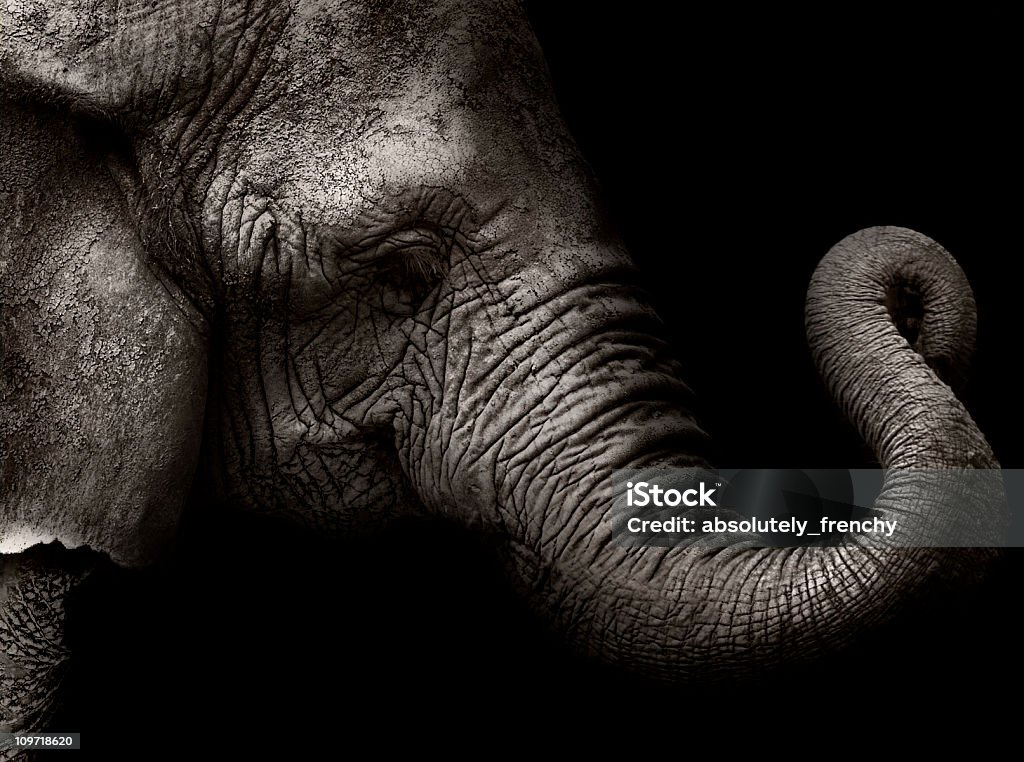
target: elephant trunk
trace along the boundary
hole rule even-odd
[[[612,473],[620,469],[703,466],[704,435],[686,410],[690,395],[658,332],[657,318],[617,270],[543,298],[492,340],[449,349],[446,380],[428,412],[455,401],[456,409],[423,421],[423,455],[407,465],[427,505],[507,536],[514,577],[554,624],[585,652],[660,678],[706,678],[739,672],[836,647],[863,628],[882,621],[924,585],[972,575],[994,551],[980,548],[954,550],[928,546],[935,525],[973,536],[970,545],[988,545],[1001,508],[990,490],[952,496],[914,481],[909,470],[890,471],[874,509],[883,519],[898,517],[899,530],[888,547],[863,547],[866,538],[848,534],[839,547],[764,548],[739,541],[725,548],[698,538],[686,547],[625,547],[612,540]],[[998,467],[990,449],[962,404],[929,365],[961,377],[974,340],[974,306],[966,280],[951,257],[935,243],[906,229],[883,228],[864,231],[841,242],[825,258],[810,284],[806,326],[817,365],[835,397],[887,469]]]
[[[999,468],[983,435],[947,384],[962,385],[974,346],[976,327],[975,305],[969,283],[951,256],[939,244],[913,231],[894,227],[868,228],[841,241],[824,257],[812,279],[807,296],[806,323],[809,344],[820,374],[842,408],[885,468]]]
[[[89,572],[95,561],[95,555],[85,551],[67,551],[57,545],[36,547],[22,554],[0,556],[0,732],[39,731],[49,730],[48,723],[56,707],[59,688],[66,670],[69,651],[64,641],[65,605],[67,596]]]

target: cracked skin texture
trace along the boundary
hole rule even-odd
[[[63,640],[65,613],[65,597],[88,572],[88,562],[63,550],[55,551],[48,548],[26,554],[0,557],[0,732],[45,728],[59,701],[58,688],[66,667],[69,654]],[[0,758],[14,758],[12,754],[0,750]]]
[[[69,548],[86,545],[128,565],[151,560],[174,532],[196,461],[205,390],[205,348],[197,316],[152,272],[128,217],[124,200],[101,163],[87,155],[74,131],[50,115],[39,116],[8,103],[0,127],[5,173],[0,194],[0,311],[3,320],[0,419],[2,486],[0,551],[17,553],[38,542],[58,540]]]
[[[0,548],[4,564],[0,609],[0,727],[38,729],[48,713],[66,654],[62,644],[63,598],[78,576],[67,553],[67,564],[22,553],[36,544],[58,541],[66,548],[86,546],[128,566],[151,561],[173,537],[197,459],[205,389],[205,347],[197,315],[157,277],[146,261],[120,193],[103,165],[83,149],[78,135],[54,115],[3,102],[0,143],[4,172],[0,185],[0,370]]]
[[[839,647],[859,631],[890,617],[928,585],[973,579],[992,554],[859,549],[857,537],[839,549],[616,548],[608,541],[608,477],[614,469],[701,464],[706,438],[688,411],[692,401],[657,317],[637,287],[628,253],[604,223],[589,175],[558,115],[539,50],[516,2],[490,2],[231,2],[120,3],[86,30],[68,32],[58,5],[16,1],[0,58],[0,82],[21,100],[106,125],[130,146],[123,161],[102,156],[153,271],[181,289],[189,324],[209,320],[209,395],[202,466],[228,500],[253,510],[287,515],[320,530],[351,531],[410,513],[441,514],[504,538],[512,579],[555,626],[586,653],[662,679],[718,679]],[[962,273],[942,248],[911,231],[880,227],[852,237],[833,248],[810,290],[807,315],[810,344],[826,382],[885,466],[995,466],[995,459],[973,421],[932,367],[964,369],[974,338],[974,305]],[[899,511],[909,532],[926,533],[929,519],[960,522],[984,545],[999,510],[984,494],[962,506],[891,483],[877,508],[884,517]],[[908,346],[885,309],[888,291],[909,278],[926,307],[919,341]],[[145,556],[146,521],[116,539]],[[160,451],[196,451],[183,434]],[[146,411],[149,397],[126,399],[121,408]],[[135,461],[131,468],[144,488],[155,480]],[[173,378],[196,379],[198,360]],[[76,229],[61,232],[75,250]]]
[[[189,291],[192,298],[218,310],[211,352],[211,414],[222,421],[211,429],[211,476],[239,504],[296,517],[316,527],[347,530],[384,521],[423,502],[404,476],[413,453],[395,456],[395,416],[420,417],[431,396],[409,345],[425,348],[429,339],[456,333],[452,369],[464,364],[469,341],[512,346],[524,313],[550,283],[559,288],[631,265],[597,213],[589,177],[560,121],[535,41],[513,3],[255,3],[164,3],[133,25],[75,46],[53,37],[60,25],[26,23],[13,44],[14,60],[32,60],[32,81],[21,84],[87,113],[115,114],[134,140],[142,191],[175,219],[175,239],[188,238],[209,276]],[[427,272],[448,274],[442,289],[405,287],[394,259],[427,262]],[[423,449],[424,437],[399,435],[399,452]],[[156,220],[142,219],[143,240],[159,239]],[[159,32],[162,54],[154,59],[148,39]],[[161,263],[172,272],[197,269],[177,261]],[[145,77],[119,78],[139,67],[150,67]]]

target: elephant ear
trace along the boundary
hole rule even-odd
[[[69,121],[9,103],[0,104],[0,364],[0,554],[19,553],[36,544],[57,540],[68,547],[88,546],[127,566],[150,562],[175,530],[195,467],[199,447],[206,386],[206,354],[203,319],[150,264],[122,196],[103,157],[86,148]]]

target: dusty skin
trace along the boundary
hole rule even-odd
[[[2,336],[0,545],[15,564],[28,545],[52,538],[133,565],[153,562],[173,534],[196,467],[224,501],[342,534],[407,515],[439,515],[500,539],[511,579],[537,612],[578,651],[665,681],[732,680],[797,654],[810,660],[888,619],[927,589],[960,587],[976,579],[993,555],[989,550],[860,549],[855,533],[843,547],[799,550],[617,547],[611,544],[609,475],[615,470],[702,466],[707,438],[690,414],[691,395],[623,246],[601,217],[591,178],[558,114],[539,48],[517,2],[282,0],[168,0],[162,3],[16,0],[1,9],[0,88],[17,106],[2,111]],[[966,277],[940,244],[903,228],[872,228],[843,239],[825,256],[809,287],[805,318],[811,351],[826,385],[891,476],[873,510],[913,536],[940,521],[984,547],[999,518],[998,500],[980,492],[959,503],[912,489],[899,479],[899,468],[998,467],[989,446],[943,377],[964,374],[975,340],[975,306]],[[8,595],[1,607],[3,725],[37,728],[57,689],[58,654],[30,646],[56,642],[67,575],[58,564],[42,572],[44,635],[22,628],[25,596]],[[923,300],[923,318],[913,346],[900,334],[884,304],[909,282]]]

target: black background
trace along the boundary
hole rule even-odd
[[[792,466],[871,466],[871,458],[816,378],[803,336],[804,289],[818,260],[837,240],[867,225],[891,224],[912,227],[938,240],[959,260],[974,287],[979,308],[979,346],[966,401],[1005,467],[1023,467],[1015,360],[1019,320],[1017,212],[1020,208],[1019,46],[1014,45],[1007,17],[812,16],[762,11],[679,12],[671,16],[654,2],[631,2],[611,11],[597,4],[533,3],[530,9],[568,123],[601,182],[610,214],[626,238],[678,348],[721,465]],[[104,730],[164,734],[198,726],[265,732],[332,729],[348,743],[384,721],[434,721],[455,734],[484,717],[528,733],[537,725],[560,726],[572,712],[600,720],[626,706],[707,708],[701,693],[646,684],[579,661],[545,633],[507,589],[491,553],[473,538],[447,527],[408,526],[384,537],[340,544],[246,517],[191,514],[177,555],[159,569],[131,575],[99,574],[74,604],[71,636],[79,652],[63,727],[97,735]],[[814,697],[798,706],[846,712],[884,702],[953,705],[1021,675],[1015,625],[1022,565],[1013,553],[971,600],[878,633],[851,652],[795,674],[769,675],[760,686],[736,686],[759,716],[793,695]],[[728,687],[715,706],[738,706]]]

